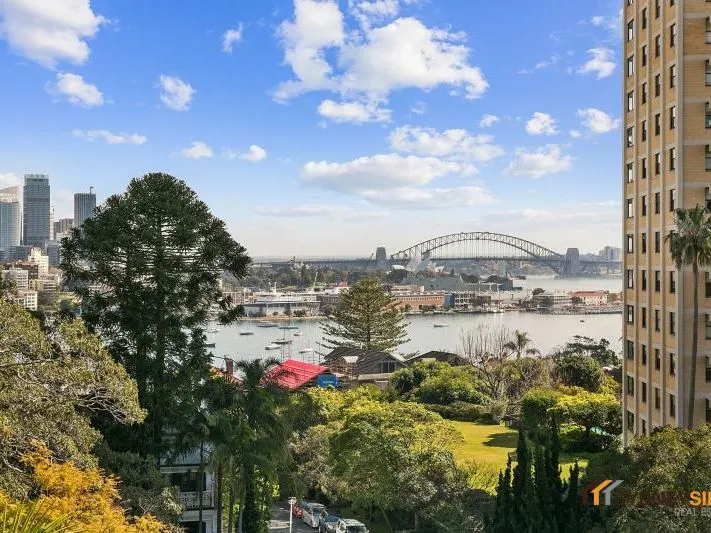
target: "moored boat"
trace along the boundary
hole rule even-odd
[[[254,332],[250,331],[243,331],[239,332],[239,335],[254,335]]]
[[[449,326],[448,324],[440,323],[437,323],[433,324],[433,327],[438,328],[448,327]]]
[[[273,343],[266,346],[265,345],[265,350],[276,350],[280,348],[280,346],[276,344]]]

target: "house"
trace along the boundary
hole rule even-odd
[[[608,291],[578,291],[576,292],[571,292],[570,295],[572,299],[578,299],[584,306],[602,306],[608,303]]]
[[[431,361],[446,362],[453,366],[460,366],[468,364],[466,358],[454,353],[433,350],[425,353],[416,355],[407,359],[406,361],[408,365],[418,362]]]
[[[320,376],[333,375],[326,366],[312,364],[292,359],[289,359],[269,370],[264,377],[267,379],[274,379],[279,386],[290,391],[311,386],[316,386],[326,382],[330,384],[337,385],[337,378],[319,380]]]
[[[336,348],[325,357],[326,365],[336,374],[342,374],[351,384],[373,383],[380,388],[384,388],[388,386],[390,376],[396,371],[407,366],[406,361],[400,355],[383,352],[343,346]]]
[[[172,460],[162,459],[160,465],[161,472],[168,477],[171,484],[179,488],[179,500],[183,506],[184,511],[179,521],[181,527],[188,533],[214,533],[218,531],[217,514],[217,502],[216,477],[209,467],[204,466],[201,478],[198,474],[200,470],[199,451],[195,451],[181,455]],[[200,497],[202,491],[202,529],[198,524]],[[209,451],[204,456],[203,464],[207,465],[209,461]]]

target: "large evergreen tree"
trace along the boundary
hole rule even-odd
[[[355,347],[379,351],[391,351],[408,341],[404,316],[396,306],[394,300],[381,283],[372,279],[366,279],[355,284],[341,294],[340,305],[331,316],[329,321],[322,325],[322,330],[327,339],[327,346],[332,349],[341,346]]]
[[[63,241],[61,266],[69,283],[81,297],[83,317],[90,329],[99,333],[113,357],[124,366],[137,382],[141,405],[148,410],[147,420],[138,430],[128,433],[113,425],[105,429],[112,447],[159,455],[165,447],[165,438],[170,416],[184,404],[194,404],[193,393],[209,374],[210,356],[205,349],[204,326],[208,320],[210,308],[218,303],[222,311],[221,320],[228,323],[238,312],[222,295],[219,289],[219,280],[224,271],[238,277],[244,276],[250,261],[241,245],[234,241],[222,221],[213,216],[207,207],[185,183],[167,174],[153,173],[131,181],[126,192],[109,198],[82,227]]]

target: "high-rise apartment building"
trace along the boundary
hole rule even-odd
[[[687,420],[691,366],[690,361],[693,312],[692,300],[693,288],[691,272],[686,269],[678,275],[664,238],[674,229],[676,209],[711,203],[711,2],[705,0],[624,0],[623,11],[624,68],[623,77],[624,154],[623,171],[623,253],[624,271],[623,440],[626,445],[634,435],[647,434],[659,426],[683,427]],[[699,327],[700,340],[694,408],[694,425],[711,421],[711,279],[705,271],[699,288],[701,313]]]
[[[74,193],[74,227],[79,228],[87,218],[91,218],[96,207],[96,196],[93,192],[93,186],[88,193]]]
[[[74,226],[74,218],[63,218],[58,220],[53,223],[53,240],[59,240],[60,236],[65,236],[70,233],[71,230]]]
[[[26,174],[25,179],[23,197],[23,244],[43,248],[46,241],[50,239],[50,189],[49,178],[47,175],[35,174]]]
[[[20,245],[21,237],[21,225],[20,186],[14,186],[0,189],[0,259],[9,259],[10,250]]]

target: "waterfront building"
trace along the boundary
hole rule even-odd
[[[435,292],[396,293],[392,295],[394,305],[403,310],[409,309],[416,310],[421,310],[424,308],[431,307],[439,309],[445,306],[445,293],[442,291],[437,291]]]
[[[624,225],[623,260],[625,276],[623,337],[625,350],[623,361],[623,443],[626,447],[635,435],[646,435],[659,426],[685,427],[687,423],[690,384],[693,314],[693,287],[691,270],[686,267],[679,277],[664,238],[675,228],[675,209],[710,204],[711,140],[711,64],[709,50],[711,39],[711,2],[700,0],[650,2],[628,0],[623,6],[624,68],[622,100],[624,104],[623,159],[623,213]],[[711,354],[711,336],[706,334],[711,304],[710,276],[703,271],[700,292],[700,335],[693,422],[695,426],[711,421],[711,374],[708,367]]]
[[[26,174],[24,178],[23,201],[23,244],[43,248],[50,237],[50,191],[49,176],[41,174]]]
[[[21,245],[21,227],[22,219],[20,201],[20,186],[14,186],[0,189],[0,259],[9,260],[11,253],[11,248]]]
[[[92,217],[96,206],[96,196],[93,191],[93,187],[90,187],[90,193],[74,193],[74,213],[73,226],[79,228],[85,220]]]
[[[607,304],[609,299],[609,295],[607,291],[576,291],[569,294],[571,298],[579,298],[582,304],[586,306],[602,306]]]
[[[534,307],[538,307],[550,309],[559,309],[571,305],[572,300],[570,295],[566,293],[560,292],[553,293],[549,292],[545,292],[533,295],[532,299]]]

